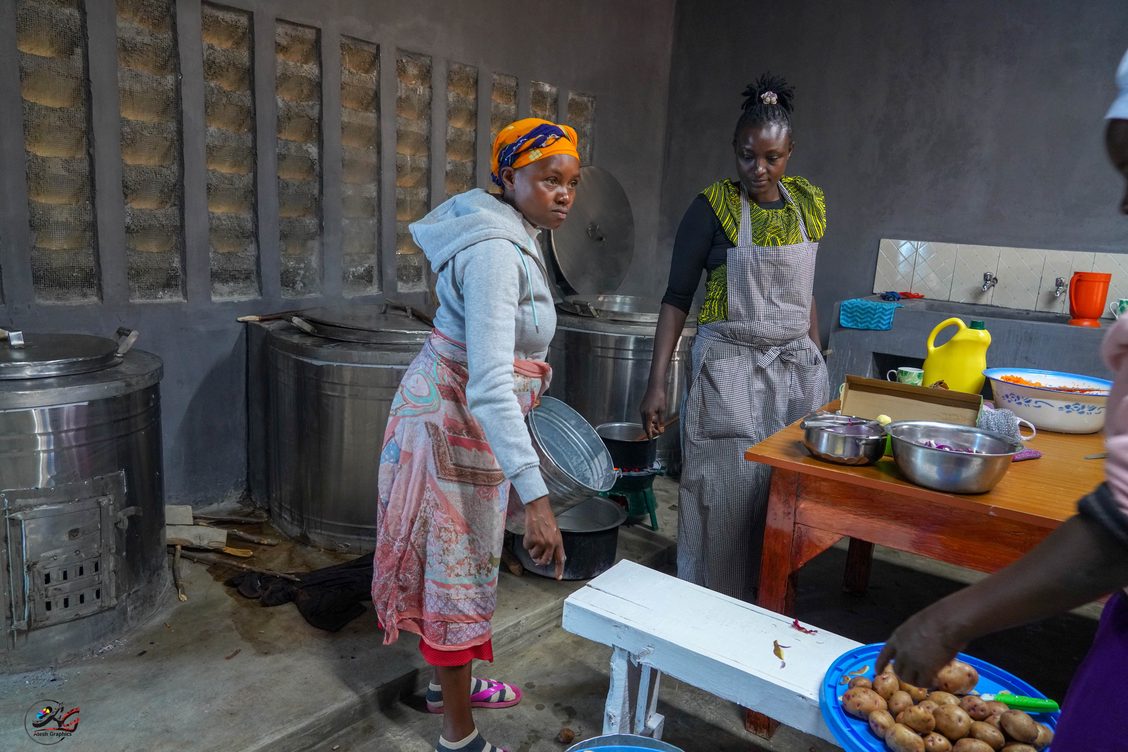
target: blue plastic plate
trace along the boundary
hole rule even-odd
[[[826,723],[841,746],[848,752],[885,752],[886,745],[870,731],[867,722],[847,714],[842,707],[840,698],[847,688],[847,684],[841,681],[844,675],[866,668],[865,672],[856,675],[874,679],[876,661],[884,643],[877,643],[861,646],[845,653],[835,660],[828,669],[820,689],[820,707]],[[959,652],[958,658],[977,669],[980,678],[975,690],[982,694],[992,694],[1005,690],[1017,695],[1041,698],[1046,696],[1021,679],[991,664]],[[1061,712],[1031,714],[1035,720],[1055,729]]]

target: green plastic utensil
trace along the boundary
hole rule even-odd
[[[1059,704],[1054,700],[1016,695],[1008,692],[1002,692],[995,694],[985,694],[980,697],[985,701],[996,701],[1001,702],[1013,709],[1035,712],[1055,712],[1061,709]]]

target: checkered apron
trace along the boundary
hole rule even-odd
[[[743,600],[754,601],[759,569],[771,467],[744,460],[744,451],[827,401],[828,371],[818,347],[808,336],[818,242],[811,242],[800,213],[801,243],[781,246],[758,246],[751,242],[750,208],[744,194],[737,245],[728,251],[728,320],[700,326],[692,350],[692,378],[683,412],[684,458],[679,497],[678,577]],[[785,187],[780,185],[783,200],[793,203]]]

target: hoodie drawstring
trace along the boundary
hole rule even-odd
[[[522,263],[526,277],[527,283],[529,289],[532,308],[533,319],[535,330],[539,334],[539,322],[536,304],[535,303],[535,296],[533,292],[530,273],[527,264],[527,260],[524,253],[518,244],[514,244]]]

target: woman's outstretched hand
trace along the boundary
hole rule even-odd
[[[640,406],[640,415],[643,429],[651,439],[664,432],[663,424],[667,408],[666,392],[647,388]]]
[[[555,562],[555,576],[558,580],[562,579],[565,559],[562,537],[557,525],[556,519],[550,505],[548,496],[543,496],[525,505],[525,521],[524,546],[535,563],[541,566],[546,566]]]
[[[898,627],[886,642],[878,657],[875,668],[879,674],[891,661],[899,678],[910,684],[922,687],[934,687],[936,674],[966,646],[958,638],[954,638],[950,626],[951,616],[944,601],[940,601],[914,615]]]

